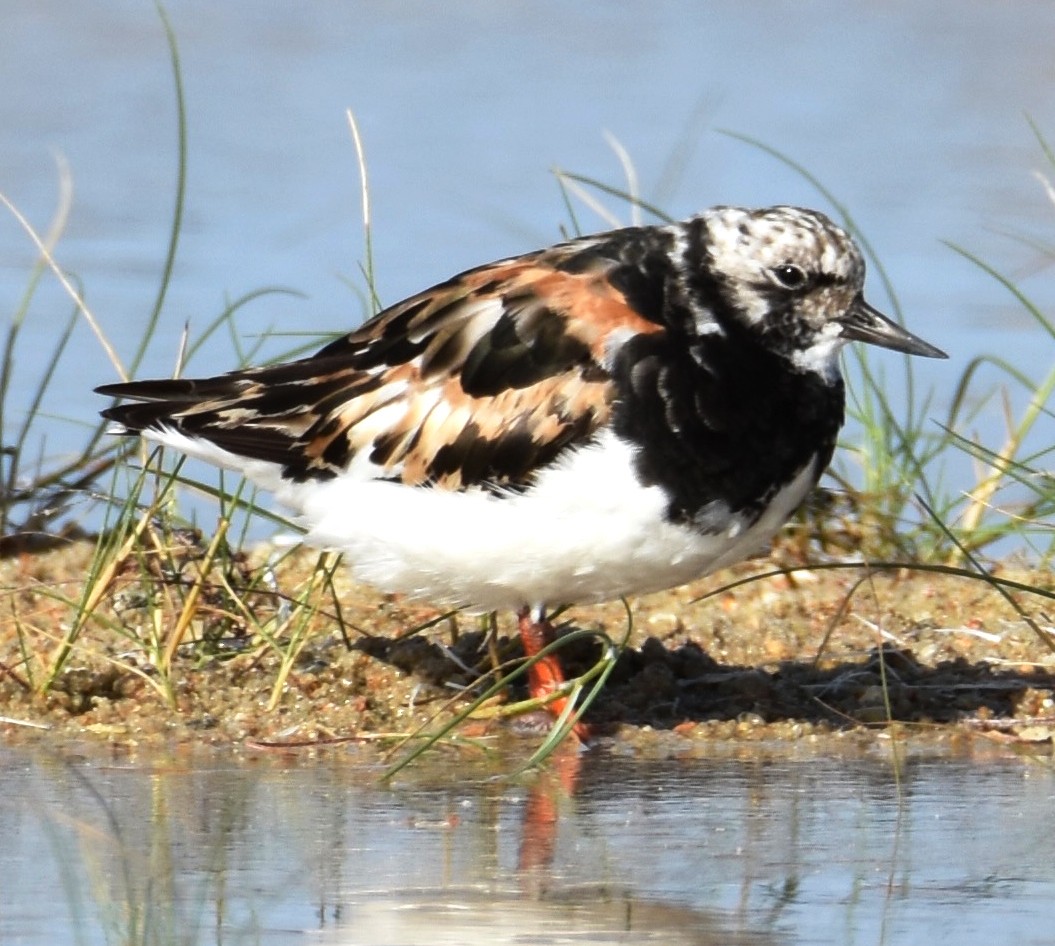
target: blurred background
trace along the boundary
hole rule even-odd
[[[780,2],[761,5],[691,0],[564,3],[557,0],[371,3],[303,0],[295,4],[170,0],[165,7],[179,46],[188,128],[186,201],[177,259],[159,330],[139,374],[170,374],[184,327],[200,332],[232,299],[269,286],[289,287],[304,295],[265,295],[240,312],[237,334],[247,345],[262,332],[332,332],[355,327],[367,312],[358,170],[345,110],[355,111],[369,166],[377,292],[386,305],[472,265],[557,241],[571,221],[552,169],[557,167],[626,187],[627,177],[608,136],[622,144],[633,163],[641,195],[679,217],[716,203],[795,203],[833,210],[808,180],[773,156],[726,133],[753,137],[801,164],[845,204],[885,265],[911,328],[950,352],[950,362],[917,365],[921,388],[936,387],[936,413],[971,357],[991,352],[1036,375],[1051,366],[1052,342],[1005,289],[943,242],[961,245],[1012,277],[1043,306],[1055,301],[1046,247],[1055,244],[1055,208],[1036,174],[1047,162],[1029,121],[1055,141],[1055,5],[1026,2]],[[68,230],[56,249],[124,361],[134,352],[158,290],[175,201],[178,154],[174,77],[161,16],[149,0],[80,4],[52,0],[6,0],[0,44],[0,190],[42,231],[58,201],[58,156],[68,164],[75,190]],[[61,450],[68,431],[92,422],[98,405],[89,388],[117,375],[83,324],[75,331],[76,362],[48,387],[46,408],[56,420],[46,451]],[[34,375],[34,352],[48,352],[72,306],[53,278],[47,276],[30,303],[6,407],[9,423]],[[0,315],[14,312],[25,292],[36,250],[7,211],[0,213]],[[193,358],[189,371],[214,373],[235,365],[235,342],[219,336]],[[582,230],[607,229],[608,220],[577,203]],[[891,308],[874,273],[868,289],[873,304]],[[286,336],[258,356],[295,344]],[[605,200],[626,221],[627,206]]]

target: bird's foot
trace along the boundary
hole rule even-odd
[[[528,694],[534,699],[545,699],[562,688],[567,681],[559,656],[554,652],[538,658],[528,669]],[[528,607],[518,611],[518,629],[526,657],[531,660],[556,639],[553,626],[544,616],[534,617]],[[545,705],[547,711],[559,719],[568,709],[572,699],[567,696],[560,696],[548,700]],[[581,743],[588,742],[591,734],[590,726],[579,719],[571,730]]]

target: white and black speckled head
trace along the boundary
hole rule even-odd
[[[944,353],[902,329],[867,304],[862,297],[866,266],[861,252],[849,234],[820,212],[787,205],[755,210],[719,206],[702,214],[707,234],[707,265],[733,315],[765,338],[772,349],[786,355],[795,366],[829,376],[837,372],[837,353],[849,341],[858,340],[913,354],[944,358]]]

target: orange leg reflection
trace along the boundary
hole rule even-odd
[[[551,867],[554,855],[561,801],[575,794],[582,766],[582,753],[578,744],[572,743],[564,746],[550,757],[549,767],[542,772],[530,792],[525,808],[518,867],[522,872],[545,872]]]

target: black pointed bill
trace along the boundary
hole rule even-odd
[[[937,358],[948,358],[946,353],[904,329],[869,305],[861,295],[856,300],[840,320],[842,327],[841,336],[847,340],[864,342],[908,354]]]

